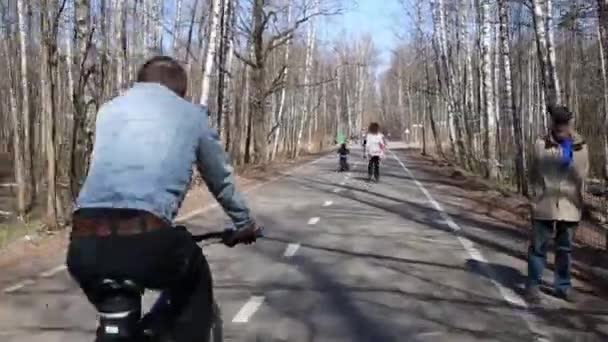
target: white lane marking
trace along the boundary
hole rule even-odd
[[[290,243],[287,247],[284,253],[285,258],[286,257],[290,257],[294,256],[297,250],[299,249],[300,245],[299,243]]]
[[[343,181],[339,183],[341,184],[339,185],[343,186],[347,183],[344,181]]]
[[[342,191],[344,189],[336,188],[331,191],[334,193],[338,193]]]
[[[304,168],[315,164],[328,157],[326,156],[322,156],[310,162],[306,163],[279,176],[270,179],[262,183],[253,186],[243,191],[245,194],[253,191],[263,186],[270,184],[295,173]],[[179,216],[173,220],[177,223],[181,223],[194,217],[204,213],[219,206],[218,202],[210,205],[192,211]]]
[[[264,296],[252,296],[243,306],[235,316],[232,320],[233,323],[247,323],[249,320],[262,304],[264,300]]]
[[[512,305],[526,310],[522,318],[528,327],[535,335],[535,341],[540,342],[546,342],[551,341],[548,333],[533,321],[534,317],[532,313],[528,311],[528,306],[521,296],[520,296],[512,290],[504,286],[499,282],[496,274],[491,268],[487,267],[487,261],[471,240],[461,236],[457,236],[458,240],[473,260],[478,261],[482,267],[484,272],[505,300]],[[394,158],[423,193],[431,204],[441,215],[451,229],[455,232],[461,231],[461,227],[456,224],[449,215],[435,199],[431,195],[423,185],[417,180],[413,174],[397,156],[393,151],[390,151]]]
[[[17,185],[17,183],[0,183],[0,187],[16,187]]]
[[[325,201],[323,205],[323,207],[327,207],[332,205],[334,203],[331,201]]]
[[[53,268],[40,274],[40,277],[45,278],[51,277],[67,269],[67,266],[65,265],[60,265],[58,266]]]
[[[5,216],[11,216],[12,214],[12,212],[4,211],[0,210],[0,215]]]
[[[4,293],[11,293],[19,290],[26,286],[28,286],[36,283],[35,282],[33,279],[26,279],[24,280],[19,282],[13,285],[8,287],[3,290]]]
[[[314,225],[318,223],[320,219],[320,217],[313,217],[309,219],[308,222],[309,225]]]

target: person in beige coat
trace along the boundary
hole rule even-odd
[[[555,236],[555,263],[554,292],[555,296],[570,301],[574,301],[570,275],[572,242],[574,232],[582,217],[583,203],[582,195],[589,168],[588,149],[583,137],[573,130],[571,122],[573,115],[565,106],[548,107],[552,120],[552,127],[547,135],[536,142],[534,150],[532,170],[535,197],[533,203],[533,220],[532,235],[528,255],[528,273],[526,287],[526,297],[530,302],[539,303],[541,299],[540,285],[545,267],[549,238]]]

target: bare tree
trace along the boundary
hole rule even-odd
[[[204,55],[205,55],[202,80],[201,91],[199,102],[202,105],[207,106],[208,104],[210,86],[210,82],[214,64],[216,52],[217,38],[221,31],[220,18],[222,10],[221,1],[219,0],[211,0],[212,4],[209,40]],[[201,56],[203,56],[203,48],[201,45]]]
[[[17,0],[18,24],[20,50],[21,84],[21,106],[23,122],[22,128],[23,134],[23,171],[24,169],[23,178],[26,185],[24,189],[24,206],[28,208],[32,200],[33,182],[33,175],[32,177],[33,167],[32,157],[33,153],[31,134],[31,124],[30,120],[31,116],[30,105],[30,93],[28,69],[28,57],[29,53],[27,47],[28,35],[25,14],[25,8],[23,0]]]
[[[496,158],[496,144],[495,135],[496,124],[494,114],[494,102],[491,66],[492,68],[491,55],[491,25],[490,0],[481,0],[481,4],[480,9],[482,21],[482,70],[485,110],[483,119],[484,123],[484,153],[486,169],[486,175],[491,179],[498,179],[498,164]]]

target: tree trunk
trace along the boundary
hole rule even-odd
[[[499,0],[498,4],[499,8],[500,38],[502,45],[502,60],[503,72],[505,79],[504,104],[505,112],[505,116],[512,115],[514,137],[516,148],[516,157],[515,161],[516,171],[516,179],[519,191],[525,196],[528,196],[528,192],[527,181],[525,175],[525,162],[523,133],[520,114],[516,105],[513,93],[513,82],[510,55],[509,27],[508,10],[506,0]]]
[[[302,137],[305,125],[307,124],[311,115],[311,103],[310,99],[311,95],[311,87],[309,84],[311,81],[312,67],[315,45],[315,30],[314,21],[311,21],[308,28],[306,44],[305,50],[306,52],[304,72],[304,87],[305,85],[304,94],[303,105],[301,112],[303,116],[301,119],[298,131],[296,146],[294,157],[298,158],[301,147]]]
[[[210,83],[215,59],[218,34],[221,30],[220,23],[220,17],[222,8],[221,5],[221,0],[211,0],[212,4],[209,39],[207,45],[202,73],[202,81],[200,98],[199,103],[204,106],[208,106],[209,93],[210,89]]]
[[[8,77],[9,85],[8,89],[9,95],[10,117],[11,125],[13,133],[12,134],[13,143],[12,150],[14,158],[13,162],[14,172],[14,177],[17,187],[17,215],[19,219],[24,220],[29,208],[27,193],[26,171],[24,154],[26,150],[22,139],[23,131],[22,123],[18,112],[15,87],[16,83],[13,68],[13,62],[10,53],[8,42],[9,34],[5,37],[2,33],[2,50],[4,59],[7,63],[5,73]]]
[[[279,106],[276,125],[277,125],[273,138],[272,152],[271,153],[270,160],[274,160],[276,156],[278,149],[278,145],[281,134],[281,129],[283,125],[283,117],[285,110],[285,102],[287,94],[287,84],[282,88],[280,97]],[[292,41],[290,38],[286,44],[284,58],[284,62],[285,68],[283,78],[288,81],[289,72],[290,68],[289,67],[290,50],[291,50]],[[289,28],[292,23],[292,5],[291,1],[288,1],[287,16],[287,24]]]
[[[482,73],[485,109],[483,118],[484,124],[484,153],[486,169],[486,176],[492,179],[497,179],[499,174],[498,169],[498,164],[496,160],[495,119],[492,77],[491,42],[491,28],[492,26],[490,10],[491,5],[489,0],[482,0],[480,9],[482,21]]]
[[[606,179],[608,179],[608,138],[605,133],[608,132],[608,79],[606,63],[608,62],[608,0],[598,0],[599,33],[600,58],[602,71],[604,106],[602,114],[603,114],[603,120],[604,132],[603,136],[604,158],[605,163],[603,172]]]
[[[532,0],[534,15],[533,14],[539,65],[541,70],[543,87],[544,89],[546,105],[554,105],[560,103],[557,81],[555,77],[555,72],[550,61],[549,44],[547,41],[547,17],[544,8],[545,0]]]
[[[87,172],[90,155],[92,149],[93,135],[93,129],[96,111],[95,105],[95,101],[91,92],[90,81],[93,76],[95,63],[94,58],[90,52],[91,41],[90,14],[90,2],[86,0],[75,0],[75,19],[76,37],[78,72],[78,77],[74,94],[75,104],[75,109],[74,130],[72,142],[72,184],[73,194],[75,197]]]
[[[60,226],[57,214],[56,178],[55,129],[55,111],[54,88],[54,70],[56,54],[55,52],[56,44],[54,40],[56,37],[53,32],[52,21],[53,11],[49,5],[48,0],[43,0],[40,18],[40,28],[42,40],[41,52],[42,58],[40,65],[41,98],[41,102],[43,114],[43,125],[46,139],[47,179],[47,212],[46,223],[50,229],[56,229]]]
[[[27,47],[28,35],[26,22],[24,0],[17,0],[17,12],[18,28],[19,32],[21,80],[21,100],[23,143],[23,180],[26,184],[24,196],[25,201],[24,204],[25,211],[29,210],[34,196],[34,191],[35,187],[33,173],[33,163],[32,159],[33,153],[33,147],[30,133],[32,128],[31,123],[30,94],[28,64],[28,57],[29,55]]]
[[[178,56],[177,51],[181,30],[181,24],[182,6],[183,0],[177,0],[176,9],[176,13],[174,25],[173,32],[172,51],[173,55]]]

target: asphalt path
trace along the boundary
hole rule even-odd
[[[544,307],[529,307],[521,297],[526,264],[522,258],[509,252],[509,244],[522,243],[505,234],[488,219],[473,220],[459,211],[459,199],[442,180],[424,173],[398,144],[392,144],[393,148],[382,163],[380,183],[366,182],[367,164],[356,148],[350,158],[351,172],[338,173],[336,155],[324,156],[248,193],[247,198],[260,222],[266,226],[266,237],[255,245],[229,248],[219,245],[203,246],[212,269],[215,294],[222,311],[226,341],[348,341],[352,342],[417,341],[608,341],[608,302],[593,292],[582,292],[580,304],[574,305],[547,296]],[[0,342],[36,341],[66,342],[91,340],[96,325],[95,312],[59,262],[55,268],[16,281],[0,293]],[[220,229],[228,222],[218,207],[186,215],[185,223],[194,233]],[[145,296],[144,302],[149,305],[156,294],[152,292]],[[576,288],[588,288],[577,280]]]

